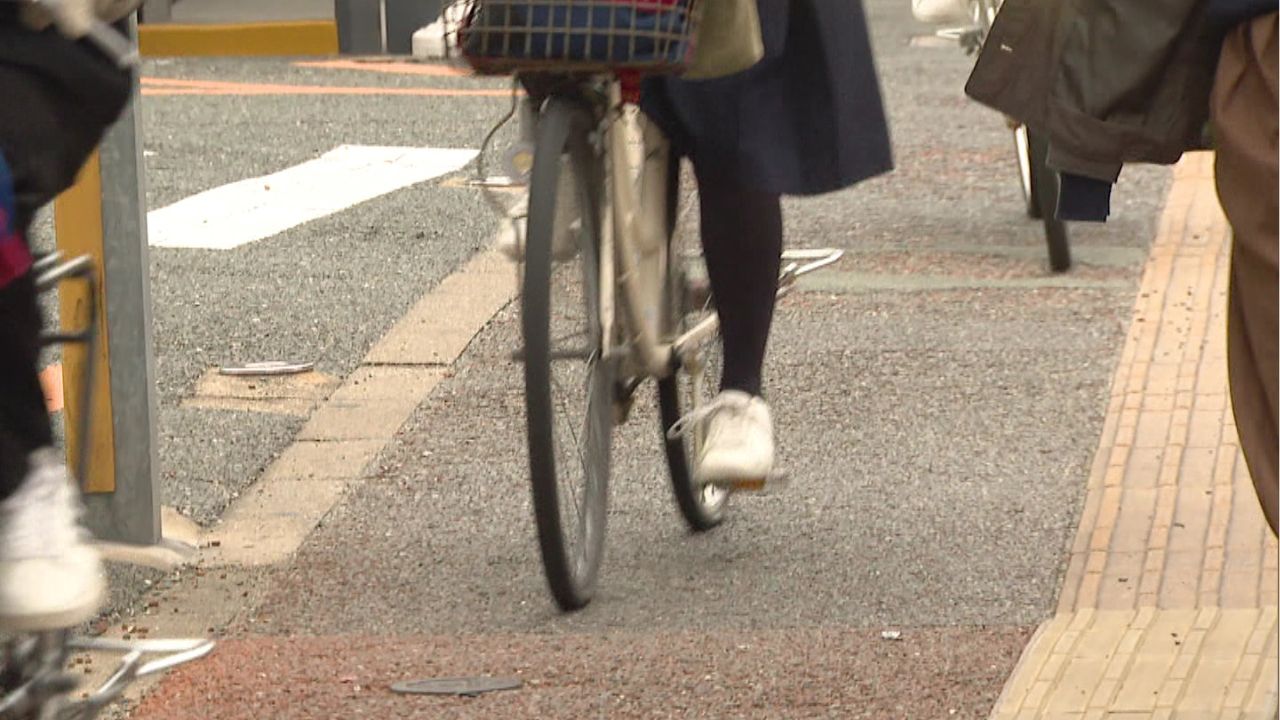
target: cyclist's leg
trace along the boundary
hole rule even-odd
[[[34,213],[73,182],[76,173],[128,98],[129,79],[96,52],[51,32],[35,33],[19,27],[0,14],[0,111],[0,153],[8,170],[5,222],[0,224],[12,257],[19,258],[0,292],[0,381],[7,388],[0,403],[0,627],[11,630],[41,630],[73,625],[93,616],[106,590],[97,553],[86,543],[79,521],[80,496],[52,444],[49,423],[36,375],[40,323],[33,279],[14,248],[26,241]]]
[[[21,484],[28,471],[28,456],[37,449],[52,445],[52,434],[36,372],[39,350],[38,339],[41,321],[31,269],[32,258],[25,239],[28,218],[20,217],[12,174],[4,155],[0,152],[0,350],[0,376],[6,389],[0,396],[0,501],[11,496]]]
[[[16,630],[54,629],[84,621],[96,611],[105,590],[97,553],[85,544],[78,521],[81,510],[79,495],[57,453],[52,448],[52,433],[37,374],[41,320],[36,298],[35,282],[29,265],[22,267],[28,223],[17,221],[12,203],[4,207],[5,196],[13,197],[12,188],[0,188],[0,253],[20,262],[4,269],[19,269],[21,276],[0,278],[0,379],[7,391],[0,394],[0,628]],[[0,183],[6,179],[0,164]]]
[[[707,270],[720,319],[724,361],[720,395],[708,407],[717,408],[710,416],[704,448],[694,477],[701,482],[728,483],[765,480],[772,470],[774,459],[773,434],[770,410],[761,397],[763,364],[775,305],[782,246],[782,215],[779,195],[745,188],[730,174],[711,162],[698,162],[695,154],[694,164],[699,186],[702,240]]]
[[[743,188],[725,173],[695,162],[700,198],[702,240],[708,273],[720,317],[725,353],[721,390],[736,390],[757,396],[762,394],[762,368],[775,305],[782,246],[782,215],[779,195]]]
[[[25,271],[20,277],[6,278],[0,273],[0,349],[0,374],[5,390],[0,396],[0,500],[7,498],[19,487],[28,470],[28,458],[35,450],[52,445],[52,434],[39,382],[36,375],[40,321],[31,272]],[[20,242],[15,237],[7,242]],[[7,241],[0,237],[0,244]]]

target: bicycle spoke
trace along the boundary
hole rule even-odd
[[[562,425],[566,428],[575,450],[574,454],[578,456],[579,464],[584,470],[585,477],[585,465],[582,461],[582,445],[572,422],[565,422],[563,423],[556,423],[557,426]],[[553,373],[552,384],[558,392],[557,397],[557,403],[566,419],[572,416],[565,402],[563,389]],[[575,509],[578,504],[575,496],[574,501]],[[581,521],[581,511],[578,509],[579,517]]]

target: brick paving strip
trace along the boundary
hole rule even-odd
[[[1277,693],[1277,548],[1260,511],[1237,440],[1226,382],[1225,316],[1231,236],[1214,191],[1212,155],[1197,152],[1180,162],[1141,284],[1134,318],[1115,377],[1107,418],[1089,480],[1086,501],[1055,616],[1042,625],[1024,651],[991,716],[993,720],[1187,718],[1274,719]]]
[[[229,509],[221,524],[206,535],[201,559],[208,565],[270,565],[286,560],[401,427],[415,409],[429,395],[487,321],[515,295],[515,277],[507,260],[491,250],[480,254],[426,295],[370,350],[360,365],[311,416],[295,441],[251,488],[248,495]]]
[[[168,569],[175,563],[193,562],[155,588],[167,590],[165,614],[151,605],[102,630],[107,638],[201,637],[227,624],[248,600],[256,572],[285,562],[350,489],[363,481],[364,471],[419,405],[450,372],[450,367],[493,316],[516,295],[516,279],[509,262],[493,250],[481,252],[425,295],[373,347],[350,376],[329,393],[310,416],[297,438],[213,527],[205,529],[165,507],[165,537],[199,548],[196,558],[173,558],[165,547],[142,550],[120,544],[104,548],[111,560]],[[84,663],[86,687],[100,684],[116,668],[116,655],[86,652],[76,658]],[[136,699],[149,689],[155,676],[131,686],[125,699]]]

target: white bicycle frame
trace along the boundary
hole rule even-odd
[[[970,4],[973,23],[966,27],[953,27],[940,29],[935,33],[937,37],[958,42],[960,46],[970,53],[976,52],[981,46],[990,30],[1003,0],[971,0]]]
[[[601,315],[605,357],[621,357],[628,360],[640,374],[663,379],[719,331],[719,317],[714,311],[673,339],[664,339],[663,314],[669,262],[666,209],[666,198],[670,157],[668,142],[654,122],[637,121],[639,109],[622,104],[616,83],[612,92],[610,119],[603,128],[607,162],[605,199],[602,205],[600,265]],[[777,297],[781,297],[793,290],[799,277],[837,262],[845,252],[839,248],[785,250]],[[616,312],[621,305],[621,323]]]

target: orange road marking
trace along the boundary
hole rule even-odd
[[[357,87],[247,83],[220,81],[150,78],[143,77],[141,81],[143,95],[152,96],[175,95],[242,96],[295,95],[322,96],[404,96],[427,97],[511,97],[510,89],[474,89],[370,87]]]
[[[393,74],[416,75],[436,77],[470,77],[475,74],[467,68],[443,64],[377,60],[369,61],[348,59],[340,60],[302,61],[293,63],[295,67],[376,72]]]

